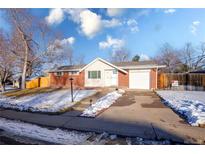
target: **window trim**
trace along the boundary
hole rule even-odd
[[[101,71],[99,70],[91,70],[93,71],[88,71],[88,79],[101,79]],[[92,74],[92,73],[96,73],[97,74]]]

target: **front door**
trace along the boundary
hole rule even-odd
[[[105,86],[117,86],[118,84],[118,71],[116,70],[105,70]]]

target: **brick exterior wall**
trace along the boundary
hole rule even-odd
[[[157,82],[156,79],[157,81],[156,76],[157,70],[155,69],[151,69],[150,74],[150,89],[157,89]]]
[[[128,74],[126,74],[122,72],[118,71],[118,86],[121,87],[125,88],[129,88],[129,74],[129,70],[125,70],[128,72]],[[157,88],[156,81],[157,80],[156,77],[156,69],[151,69],[150,74],[150,89],[155,89]]]
[[[80,72],[80,73],[78,77],[78,84],[80,87],[84,87],[85,85],[85,72],[84,71]]]
[[[55,73],[50,73],[50,86],[53,87],[61,87],[66,88],[70,87],[70,80],[68,80],[72,77],[74,79],[73,82],[74,88],[84,88],[85,82],[85,72],[83,71],[77,75],[70,75],[66,72],[64,72],[63,76],[56,76]],[[126,74],[120,71],[118,71],[118,87],[125,88],[129,88],[129,74],[129,70],[126,70],[128,73]],[[157,70],[155,69],[151,69],[150,74],[150,89],[155,89],[157,88],[156,81],[157,80],[156,77]]]
[[[118,86],[124,88],[128,88],[129,87],[129,70],[126,70],[128,73],[126,74],[120,71],[118,71]]]
[[[52,87],[56,87],[54,88],[60,87],[67,88],[71,86],[70,83],[70,78],[71,78],[75,79],[73,80],[73,84],[74,88],[83,88],[84,86],[84,72],[83,70],[80,74],[79,72],[79,75],[71,75],[67,73],[69,72],[64,72],[62,76],[56,76],[55,73],[50,73],[50,86]]]

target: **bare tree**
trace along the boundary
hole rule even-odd
[[[180,65],[182,64],[180,59],[179,58],[179,52],[173,48],[170,44],[166,43],[160,48],[160,49],[158,53],[154,58],[155,61],[159,64],[166,65],[166,68],[163,70],[166,72],[175,72]]]
[[[12,77],[15,65],[15,56],[11,51],[9,48],[11,44],[10,45],[10,40],[4,35],[2,31],[0,31],[0,83],[1,91],[5,91],[5,85],[8,80]]]
[[[125,49],[120,49],[122,50],[116,50],[111,53],[110,60],[113,62],[123,62],[131,60],[130,59],[130,55],[129,51]]]
[[[81,54],[80,54],[74,57],[74,63],[77,65],[81,65],[85,64],[85,61],[84,60],[85,56]]]
[[[187,71],[195,70],[200,69],[202,69],[205,65],[205,43],[201,43],[200,47],[198,48],[194,48],[192,44],[190,43],[186,43],[184,47],[181,51],[181,55],[180,57],[182,61],[187,67]]]
[[[16,50],[16,49],[12,51],[18,56],[22,58],[21,59],[23,62],[22,68],[22,72],[21,79],[22,79],[21,84],[22,82],[21,88],[24,89],[25,89],[25,84],[28,67],[29,55],[32,51],[33,43],[34,43],[33,38],[33,29],[34,23],[32,17],[32,15],[25,9],[6,9],[7,16],[12,26],[13,30],[14,32],[15,30],[15,35],[13,36],[17,37],[13,40],[18,41],[14,43],[18,44],[21,47],[17,47],[21,50]]]
[[[65,51],[64,57],[65,55],[64,59],[68,58],[69,65],[74,65],[74,57],[72,48],[69,46],[68,46],[64,48],[64,53]]]
[[[44,23],[46,22],[34,16],[26,9],[6,9],[7,16],[11,24],[12,28],[13,36],[12,34],[13,53],[17,56],[18,60],[18,65],[22,68],[20,69],[21,73],[21,88],[24,89],[25,87],[25,83],[26,77],[28,77],[35,73],[37,73],[41,71],[41,66],[47,61],[45,57],[48,51],[47,49],[49,44],[52,44],[56,38],[55,33],[49,31],[49,27]],[[55,47],[58,48],[58,46]]]
[[[60,40],[61,39],[56,39],[53,43],[48,46],[47,50],[44,55],[44,59],[45,67],[48,69],[62,65],[73,65],[74,63],[74,57],[73,50],[69,44],[64,41]],[[49,65],[51,66],[48,66]]]

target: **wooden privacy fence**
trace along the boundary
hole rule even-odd
[[[205,90],[205,74],[191,73],[162,73],[158,74],[158,89],[170,89],[187,90]],[[176,81],[178,82],[178,86],[173,86],[173,82]]]
[[[50,82],[49,77],[38,77],[40,78],[36,78],[30,81],[27,81],[26,83],[26,87],[27,89],[34,88],[43,87],[41,88],[45,87],[49,87],[50,86]]]

